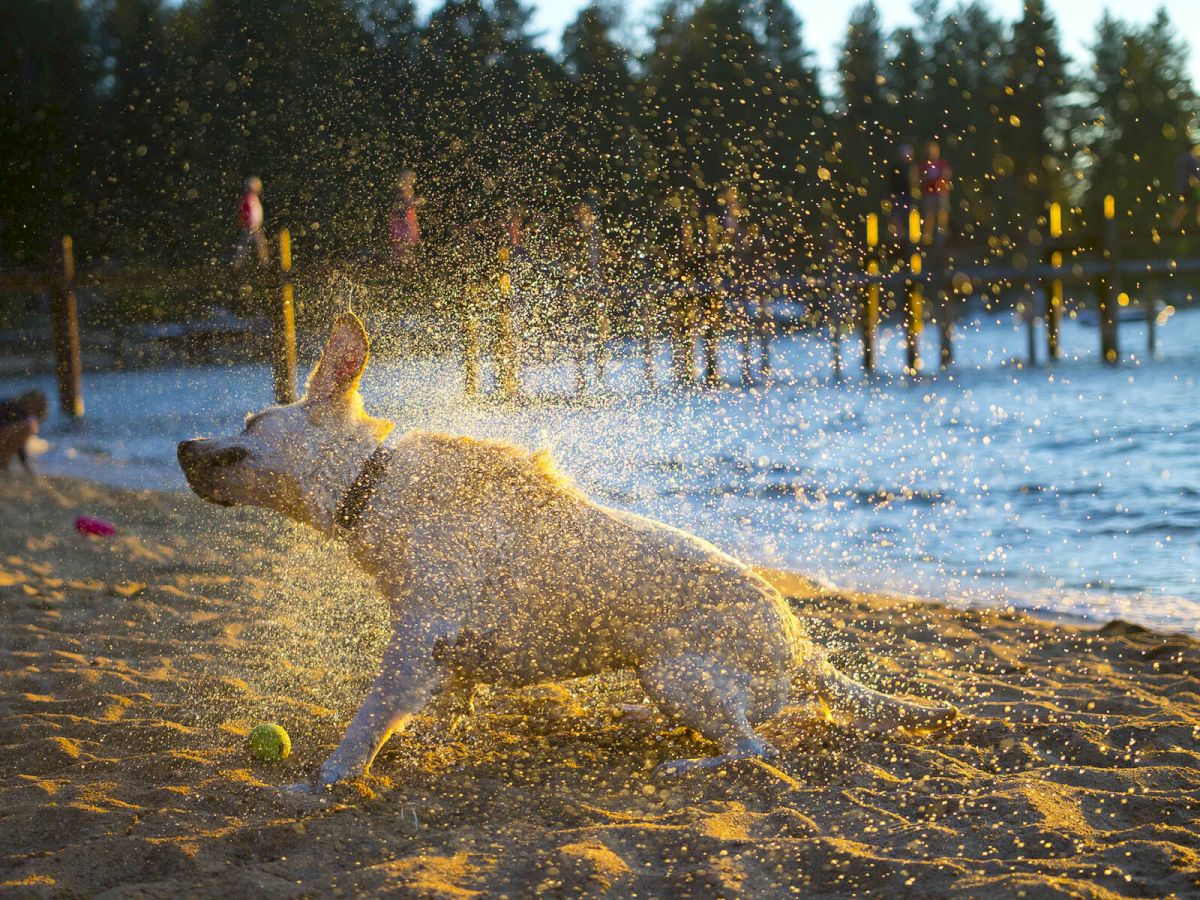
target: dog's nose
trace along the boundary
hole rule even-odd
[[[179,442],[177,449],[177,459],[182,464],[195,459],[197,455],[201,441],[193,439]]]
[[[188,463],[197,461],[204,451],[205,440],[197,438],[190,440],[180,440],[178,448],[175,449],[175,456],[179,459],[180,466],[184,466]]]

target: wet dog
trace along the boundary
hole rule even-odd
[[[544,453],[529,454],[503,443],[416,431],[388,441],[392,423],[367,415],[357,388],[368,358],[368,337],[354,315],[339,315],[302,401],[250,415],[242,432],[227,438],[187,440],[178,446],[178,459],[192,489],[206,501],[227,505],[254,505],[277,511],[346,543],[352,556],[374,579],[390,603],[393,629],[376,679],[335,752],[319,767],[318,786],[364,775],[387,737],[434,699],[467,698],[477,682],[515,686],[618,669],[634,669],[647,695],[661,711],[716,743],[719,755],[663,763],[665,773],[681,772],[774,752],[754,728],[777,713],[797,688],[862,728],[935,730],[956,717],[954,708],[923,706],[879,693],[839,673],[808,638],[779,592],[744,565],[701,539],[656,521],[596,504],[558,473]]]
[[[41,390],[33,389],[13,398],[0,401],[0,471],[7,471],[14,457],[18,459],[27,472],[32,473],[29,458],[29,444],[37,434],[41,424],[48,415],[47,399]]]

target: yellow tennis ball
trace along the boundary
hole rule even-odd
[[[249,733],[247,740],[247,747],[251,754],[261,760],[271,762],[282,760],[289,756],[291,749],[290,737],[282,727],[273,723],[262,723],[253,727]]]

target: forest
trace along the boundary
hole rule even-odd
[[[612,239],[628,249],[663,245],[666,198],[683,196],[706,209],[731,185],[778,256],[802,266],[859,233],[864,214],[880,208],[899,145],[938,140],[955,173],[950,225],[960,243],[1001,249],[1018,245],[1043,224],[1048,202],[1061,201],[1081,224],[1097,219],[1103,195],[1114,194],[1127,231],[1154,240],[1167,231],[1178,204],[1180,159],[1190,145],[1197,104],[1184,43],[1163,11],[1145,26],[1104,16],[1085,59],[1066,58],[1051,4],[1028,0],[1018,21],[1002,20],[984,3],[917,2],[920,27],[889,30],[871,1],[854,9],[834,73],[817,72],[800,16],[786,0],[665,0],[645,23],[625,20],[619,3],[592,2],[565,29],[555,54],[531,27],[531,9],[517,0],[446,0],[425,16],[405,0],[6,0],[0,11],[0,266],[37,268],[58,236],[70,231],[85,258],[166,266],[226,259],[236,238],[238,199],[247,176],[262,177],[267,231],[286,224],[308,258],[375,259],[383,250],[401,171],[415,171],[428,244],[449,247],[519,210],[550,233],[570,220],[572,205],[590,197]]]

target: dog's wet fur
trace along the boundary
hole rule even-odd
[[[376,581],[390,604],[393,631],[378,675],[340,744],[315,775],[315,788],[364,775],[384,742],[432,700],[467,699],[477,683],[517,686],[623,668],[635,669],[648,697],[662,712],[714,741],[720,752],[710,758],[665,761],[659,771],[679,773],[775,752],[755,731],[798,691],[819,698],[825,709],[869,730],[940,729],[957,715],[953,707],[920,705],[876,692],[838,672],[806,634],[779,592],[746,566],[699,538],[656,521],[595,503],[555,469],[547,453],[529,453],[499,442],[415,430],[391,439],[392,423],[367,415],[357,388],[369,355],[367,335],[358,319],[349,313],[339,315],[302,400],[251,415],[241,433],[226,438],[183,441],[178,448],[179,462],[193,491],[211,503],[266,507],[346,542],[352,556]],[[339,523],[338,506],[386,440],[387,462],[352,528]]]

